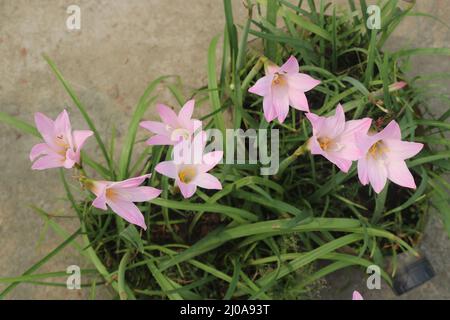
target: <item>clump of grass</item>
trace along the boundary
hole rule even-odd
[[[50,277],[54,274],[37,274],[39,268],[69,244],[92,261],[98,273],[122,299],[146,298],[157,299],[297,299],[314,297],[325,276],[348,266],[384,265],[384,257],[405,250],[413,252],[431,203],[438,208],[450,233],[448,192],[450,187],[440,175],[448,172],[449,144],[444,135],[450,128],[448,124],[449,110],[437,119],[426,119],[429,91],[420,77],[408,80],[405,75],[408,58],[418,54],[435,54],[450,55],[450,50],[442,48],[419,48],[388,52],[383,50],[384,44],[400,21],[412,13],[412,6],[400,9],[395,1],[384,1],[382,8],[382,30],[366,29],[365,1],[360,1],[361,10],[357,15],[355,3],[350,0],[348,11],[336,15],[330,2],[320,1],[317,8],[313,1],[305,1],[306,9],[284,0],[246,1],[249,14],[242,27],[234,22],[231,0],[224,0],[226,24],[223,46],[221,70],[216,70],[216,48],[220,38],[213,38],[208,53],[208,85],[192,93],[198,104],[209,103],[213,110],[201,120],[207,123],[206,128],[214,127],[223,130],[227,127],[223,113],[231,111],[233,128],[280,128],[280,157],[284,159],[309,138],[312,131],[299,111],[292,110],[284,124],[266,122],[262,114],[261,99],[247,93],[247,89],[263,74],[264,62],[270,60],[279,64],[291,55],[297,56],[302,70],[323,81],[308,97],[314,113],[328,115],[340,101],[350,118],[372,117],[378,130],[394,118],[400,125],[405,139],[424,142],[427,149],[409,163],[419,184],[416,190],[401,189],[391,184],[378,196],[358,183],[354,166],[347,175],[337,171],[331,164],[319,157],[303,156],[277,177],[260,177],[258,165],[220,166],[217,172],[225,187],[216,193],[199,191],[188,202],[171,190],[168,180],[154,172],[155,165],[168,156],[168,150],[162,147],[147,148],[132,164],[136,133],[139,121],[155,100],[154,91],[157,86],[165,85],[182,105],[187,98],[169,77],[161,77],[151,83],[138,102],[118,160],[113,159],[114,141],[108,149],[82,102],[50,59],[46,59],[92,130],[104,157],[100,163],[83,154],[84,170],[107,179],[123,179],[143,173],[153,173],[149,184],[164,190],[161,197],[139,208],[145,215],[148,231],[139,231],[110,212],[99,211],[91,206],[92,195],[69,184],[61,171],[61,179],[69,201],[80,219],[80,230],[70,235],[45,211],[35,208],[51,229],[64,239],[63,243],[19,277],[0,279],[4,283],[11,283],[0,295],[4,296],[20,283]],[[0,119],[28,133],[39,136],[34,127],[0,112]],[[257,37],[262,44],[262,51],[248,44],[249,35]],[[407,87],[397,91],[389,90],[389,86],[399,81],[407,81]],[[94,292],[98,282],[84,283]],[[390,284],[390,274],[383,272],[383,277]],[[285,24],[276,26],[277,17]]]

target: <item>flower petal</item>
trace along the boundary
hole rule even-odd
[[[353,290],[352,299],[353,300],[364,300],[362,296],[359,292],[355,290],[354,292]]]
[[[186,184],[182,182],[181,182],[178,178],[176,182],[184,198],[190,198],[195,193],[197,188],[195,184],[189,183],[191,184]]]
[[[78,151],[82,148],[84,144],[87,139],[88,138],[93,135],[93,131],[87,130],[75,130],[73,133],[73,139],[75,146],[76,150]]]
[[[186,102],[180,111],[178,115],[178,120],[180,124],[182,124],[183,127],[188,128],[190,125],[192,115],[194,110],[195,100],[193,99]]]
[[[289,59],[280,67],[279,72],[294,73],[298,73],[299,71],[299,65],[297,60],[292,54]]]
[[[273,99],[271,94],[268,95],[263,98],[263,106],[264,116],[267,122],[271,122],[272,121],[277,117],[277,113],[273,104]]]
[[[393,159],[403,160],[408,159],[414,156],[419,153],[422,149],[424,145],[422,143],[418,143],[398,140],[389,139],[385,139],[383,142],[389,151],[388,152],[388,158]]]
[[[270,93],[270,89],[272,82],[273,78],[273,74],[271,74],[263,77],[257,80],[257,81],[253,86],[248,89],[249,92],[260,96],[265,96],[269,94]]]
[[[55,127],[54,121],[43,114],[38,112],[36,112],[34,117],[37,130],[38,130],[44,140],[49,146],[50,148],[54,149],[58,149],[58,147],[55,143],[56,138]]]
[[[368,166],[366,158],[365,157],[358,160],[357,166],[358,172],[358,177],[361,183],[361,184],[366,185],[369,183],[368,172]]]
[[[128,200],[134,202],[142,202],[151,200],[157,197],[161,194],[162,191],[156,188],[145,186],[139,186],[141,187],[136,187],[120,189],[119,191],[120,195],[124,197]]]
[[[106,201],[106,196],[105,189],[104,187],[101,193],[100,193],[92,203],[93,206],[99,209],[106,210],[107,210]]]
[[[170,108],[167,106],[163,104],[158,104],[157,106],[157,110],[160,116],[164,123],[169,125],[173,127],[178,127],[178,117],[176,113]]]
[[[170,178],[175,179],[177,178],[178,174],[177,167],[173,161],[163,161],[165,162],[161,162],[156,165],[155,170],[156,171],[161,174]]]
[[[352,164],[352,161],[347,159],[342,158],[337,155],[336,155],[331,152],[324,152],[324,157],[328,159],[331,162],[336,165],[339,169],[345,173],[347,173],[349,170]]]
[[[141,121],[139,125],[143,128],[148,130],[156,134],[163,135],[169,135],[169,132],[166,124],[160,122],[152,121]]]
[[[145,224],[145,220],[143,215],[137,207],[136,205],[131,202],[125,201],[120,199],[116,199],[113,201],[107,198],[107,203],[114,212],[130,223],[137,225],[145,230],[148,228]]]
[[[60,167],[63,167],[65,159],[59,155],[57,154],[49,154],[39,158],[33,163],[32,168],[34,170],[41,170]]]
[[[337,108],[336,106],[335,116],[325,117],[321,125],[320,132],[320,136],[326,137],[331,139],[339,135],[344,131],[345,127],[345,116],[344,111],[342,105],[338,104]]]
[[[398,124],[395,120],[392,120],[382,131],[377,134],[376,135],[379,140],[384,139],[382,140],[386,139],[401,140],[401,130]]]
[[[301,91],[296,90],[289,87],[289,97],[290,105],[294,108],[303,111],[309,112],[309,105],[305,94]]]
[[[290,74],[286,77],[288,77],[288,82],[290,89],[295,91],[306,92],[311,90],[315,87],[321,83],[321,81],[317,80],[310,76],[306,74],[300,73],[296,73],[294,74]]]
[[[386,183],[387,177],[387,170],[385,164],[383,160],[377,160],[370,157],[367,160],[367,169],[368,177],[369,181],[373,188],[376,193],[380,193],[383,189]]]
[[[416,185],[414,179],[405,162],[403,161],[394,161],[389,163],[387,167],[389,180],[401,186],[414,189],[416,188]]]
[[[49,153],[49,148],[47,144],[45,143],[39,143],[34,146],[30,152],[29,159],[32,161],[36,160],[39,156],[45,155]]]
[[[60,133],[64,133],[71,132],[71,125],[70,121],[69,116],[66,110],[63,110],[57,117],[54,123],[55,132],[58,134]]]
[[[214,176],[208,173],[200,173],[195,179],[194,183],[196,184],[200,187],[207,189],[214,189],[221,190],[222,186],[219,180]]]
[[[223,156],[223,151],[214,151],[203,155],[201,169],[202,172],[206,172],[210,170],[216,166],[222,160]]]
[[[54,121],[43,114],[39,112],[37,112],[34,117],[35,121],[36,127],[41,134],[42,135],[53,136],[54,134]]]
[[[115,189],[122,188],[131,188],[136,187],[142,184],[146,179],[151,177],[151,174],[146,174],[144,175],[128,179],[122,181],[116,182],[111,183],[110,186],[112,188],[117,188]]]
[[[147,141],[146,139],[146,144],[151,145],[173,145],[175,142],[170,139],[169,137],[162,135],[157,135],[150,137]]]
[[[346,140],[354,140],[355,138],[355,134],[360,135],[366,135],[371,125],[372,119],[368,118],[363,118],[365,119],[355,120],[350,120],[345,123],[345,127],[343,132],[341,135],[341,139]]]
[[[67,149],[65,157],[64,166],[67,169],[71,169],[75,164],[76,163],[80,163],[80,153],[78,152],[74,152],[73,150],[69,149]]]
[[[272,100],[274,108],[277,114],[278,119],[280,123],[283,123],[288,114],[289,110],[289,96],[288,87],[285,85],[274,85],[276,86],[272,86]]]
[[[320,131],[320,128],[323,122],[323,117],[321,117],[313,113],[308,112],[308,113],[305,114],[306,118],[310,121],[313,131],[313,135],[318,135]]]

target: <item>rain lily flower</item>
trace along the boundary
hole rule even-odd
[[[196,192],[197,186],[206,189],[214,189],[221,190],[222,186],[219,180],[214,176],[208,173],[206,173],[216,166],[221,160],[223,156],[223,151],[214,151],[209,153],[203,154],[204,149],[206,142],[205,133],[203,132],[200,134],[196,135],[192,141],[186,141],[182,143],[186,146],[187,152],[191,158],[187,159],[186,157],[169,161],[165,161],[158,164],[155,168],[157,172],[170,178],[175,179],[175,183],[179,188],[184,198],[189,198]],[[193,155],[195,160],[195,158],[199,158],[199,161],[191,161]],[[199,144],[198,139],[204,139]]]
[[[68,114],[65,109],[54,121],[41,113],[35,113],[35,124],[45,143],[40,143],[34,146],[31,151],[29,156],[31,161],[34,162],[31,169],[40,170],[59,167],[71,168],[76,164],[80,164],[80,152],[87,138],[91,136],[93,132],[89,130],[76,130],[72,132],[71,125]]]
[[[157,104],[157,110],[163,122],[147,121],[140,122],[140,126],[156,134],[148,139],[146,143],[150,145],[174,145],[182,140],[186,140],[191,138],[194,132],[198,130],[201,126],[201,121],[193,119],[191,119],[193,112],[195,101],[190,99],[181,109],[178,115],[168,106],[161,104]]]
[[[84,186],[96,195],[96,199],[91,204],[95,207],[103,210],[107,210],[107,205],[117,214],[128,222],[139,226],[145,230],[147,229],[144,217],[134,202],[142,202],[151,200],[159,196],[162,190],[147,186],[139,186],[152,174],[147,174],[141,176],[118,182],[84,180]]]
[[[273,65],[268,67],[266,71],[266,75],[258,80],[248,91],[263,97],[263,107],[265,119],[269,122],[278,117],[279,122],[283,123],[289,112],[289,105],[296,109],[309,112],[309,105],[305,93],[318,85],[321,82],[307,75],[299,72],[299,65],[297,60],[293,55],[280,67]]]
[[[337,166],[342,172],[347,172],[352,165],[352,161],[360,158],[361,153],[356,144],[355,135],[365,135],[369,129],[371,124],[371,119],[367,118],[356,120],[345,121],[345,115],[342,105],[339,104],[336,109],[335,116],[323,117],[308,112],[306,116],[312,124],[313,134],[309,141],[309,146],[312,154],[322,155]]]
[[[376,193],[381,192],[385,185],[387,179],[401,186],[415,189],[416,185],[414,179],[404,160],[411,158],[421,151],[423,144],[413,142],[401,141],[401,131],[397,121],[391,121],[381,132],[370,135],[358,135],[356,138],[358,146],[362,152],[362,156],[358,161],[358,173],[359,179],[363,185],[370,183]]]
[[[359,292],[355,290],[354,292],[353,290],[352,300],[364,300],[362,296]]]

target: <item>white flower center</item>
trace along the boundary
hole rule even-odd
[[[381,141],[378,141],[371,146],[368,151],[367,156],[370,156],[375,159],[379,159],[383,157],[389,150],[384,143],[380,140]]]
[[[195,177],[197,173],[197,170],[195,166],[185,166],[179,171],[178,176],[181,182],[186,183],[190,183]]]

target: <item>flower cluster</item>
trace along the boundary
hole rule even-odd
[[[397,122],[393,120],[380,132],[376,133],[370,130],[372,119],[368,118],[346,121],[343,107],[339,104],[336,109],[334,116],[324,117],[310,112],[305,93],[321,83],[305,74],[299,73],[299,66],[295,57],[291,56],[283,66],[271,66],[267,68],[265,76],[257,81],[248,91],[263,96],[263,107],[266,120],[271,121],[277,118],[280,123],[284,122],[290,106],[306,112],[306,116],[312,126],[313,135],[308,142],[311,153],[315,155],[322,155],[344,172],[348,172],[353,161],[357,161],[358,175],[360,182],[364,185],[370,183],[376,193],[382,191],[388,179],[401,186],[411,188],[416,188],[414,179],[404,160],[411,158],[421,151],[423,144],[401,140],[401,131]],[[398,90],[404,87],[405,83],[399,83],[391,89]]]
[[[170,108],[161,104],[157,105],[157,110],[163,122],[147,121],[140,122],[140,126],[156,134],[146,141],[150,145],[159,145],[182,146],[187,149],[201,154],[201,162],[192,162],[188,157],[185,162],[175,161],[167,161],[159,163],[155,168],[157,172],[170,178],[175,179],[175,183],[185,198],[189,198],[195,193],[197,186],[208,189],[221,189],[222,185],[219,180],[208,172],[220,162],[223,156],[222,150],[203,154],[206,141],[206,135],[202,129],[202,121],[192,119],[195,101],[190,99],[183,107],[178,115]],[[68,114],[65,109],[54,121],[40,113],[36,113],[35,118],[36,127],[45,141],[34,146],[30,153],[30,159],[33,163],[32,169],[40,170],[61,167],[69,169],[74,167],[81,168],[80,152],[87,138],[94,133],[88,130],[72,131]],[[143,202],[152,200],[161,194],[161,190],[148,186],[142,186],[145,180],[151,177],[151,173],[121,181],[97,181],[81,175],[80,180],[85,188],[92,192],[96,197],[92,203],[94,207],[103,210],[110,209],[128,222],[139,226],[145,230],[146,226],[144,216],[134,202]]]
[[[422,144],[401,140],[401,131],[397,122],[392,121],[379,133],[370,130],[372,121],[370,118],[346,121],[343,106],[339,104],[333,116],[324,117],[310,112],[306,92],[319,85],[320,81],[300,72],[296,57],[291,56],[281,67],[270,65],[266,67],[266,75],[260,79],[248,91],[263,97],[263,108],[265,119],[269,122],[277,119],[282,124],[289,113],[289,106],[305,112],[312,127],[312,136],[307,143],[307,148],[313,155],[322,155],[344,172],[348,172],[353,161],[357,161],[359,179],[363,185],[371,184],[375,192],[380,193],[388,179],[398,185],[410,188],[416,188],[413,177],[404,161],[414,156],[423,148]],[[192,118],[195,101],[190,99],[177,114],[167,106],[159,103],[156,107],[162,122],[150,121],[141,121],[140,126],[154,134],[147,140],[147,144],[168,146],[172,149],[172,160],[160,162],[154,169],[158,173],[172,179],[184,198],[189,198],[195,194],[197,187],[218,190],[222,189],[221,182],[213,175],[209,173],[223,158],[223,151],[204,152],[207,139],[200,120]],[[72,130],[68,114],[65,109],[54,121],[41,113],[35,113],[36,126],[44,141],[34,146],[30,153],[30,159],[33,163],[32,169],[40,170],[61,167],[68,169],[75,167],[81,169],[81,149],[93,132],[88,130]],[[109,208],[125,220],[146,230],[145,217],[134,203],[149,201],[159,196],[162,191],[153,187],[141,185],[152,175],[147,174],[121,181],[98,181],[88,178],[83,175],[79,178],[84,187],[96,196],[91,205],[102,210]],[[400,83],[388,90],[400,90],[405,83]],[[181,150],[189,156],[180,158],[175,155]]]

